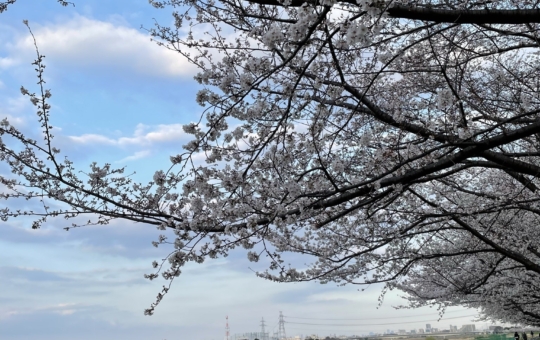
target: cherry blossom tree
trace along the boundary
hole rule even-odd
[[[153,262],[155,271],[146,278],[162,277],[172,283],[187,263],[222,257],[237,247],[245,248],[248,259],[259,265],[258,277],[279,282],[317,281],[342,285],[384,283],[386,288],[404,291],[411,307],[463,305],[482,309],[483,317],[540,326],[540,247],[536,238],[540,232],[540,156],[540,1],[438,0],[399,1],[353,0],[150,0],[155,8],[173,8],[174,27],[158,26],[148,30],[158,44],[175,51],[201,69],[194,79],[204,87],[195,99],[205,109],[200,121],[183,126],[185,132],[194,136],[171,160],[171,167],[157,171],[149,183],[136,183],[119,168],[93,163],[82,176],[54,145],[48,103],[51,93],[43,85],[43,59],[39,54],[35,63],[40,81],[38,94],[22,89],[36,107],[44,140],[31,140],[4,119],[1,124],[0,160],[11,168],[13,175],[1,177],[3,198],[9,201],[22,198],[43,202],[41,210],[18,211],[8,206],[0,211],[2,221],[28,214],[35,217],[34,229],[58,215],[72,220],[88,215],[88,224],[106,224],[117,218],[173,230],[175,240],[162,236],[153,245],[173,247],[165,262]],[[170,287],[169,283],[146,312],[150,315]],[[204,155],[205,164],[194,162],[195,156]],[[49,201],[62,203],[61,208],[50,208]]]
[[[8,6],[13,4],[18,0],[7,0],[5,1],[1,1],[0,4],[0,13],[1,13],[7,10]],[[61,5],[65,7],[71,4],[72,5],[74,6],[74,3],[62,0],[57,0],[57,2]]]

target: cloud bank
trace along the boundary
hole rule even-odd
[[[98,144],[124,147],[122,146],[148,146],[163,143],[179,141],[187,137],[182,128],[182,124],[162,124],[155,126],[150,126],[138,123],[132,137],[120,137],[115,139],[98,134],[85,134],[78,136],[69,136],[70,140],[76,143],[86,145],[93,145]]]
[[[150,40],[150,36],[146,32],[118,24],[96,20],[77,15],[72,20],[62,23],[32,27],[41,52],[46,55],[49,59],[67,66],[101,68],[117,71],[122,71],[156,77],[190,77],[196,73],[196,68],[178,53],[159,46]],[[34,51],[34,43],[31,36],[25,34],[11,46],[14,55],[20,55],[16,52],[27,52]],[[0,58],[0,67],[6,68],[15,64],[14,58]]]

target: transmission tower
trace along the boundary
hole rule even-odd
[[[228,320],[228,316],[226,316],[226,321],[225,336],[225,340],[230,340],[230,330]]]
[[[279,319],[279,323],[278,338],[280,340],[286,338],[285,327],[285,321],[284,321],[282,312],[280,311]]]
[[[264,318],[262,318],[261,323],[261,335],[262,339],[260,340],[268,340],[268,338],[265,331],[265,323]]]

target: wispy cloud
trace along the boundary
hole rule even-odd
[[[6,69],[16,64],[17,64],[17,61],[15,59],[7,57],[5,58],[1,58],[0,56],[0,69]]]
[[[84,134],[80,136],[69,136],[69,139],[76,143],[83,144],[93,144],[91,145],[99,144],[114,145],[118,144],[118,141],[114,139],[109,138],[102,135],[94,134]]]
[[[126,157],[116,162],[119,163],[124,163],[126,162],[138,160],[146,157],[150,155],[152,153],[148,150],[144,150],[136,152],[133,155]]]
[[[130,137],[126,137],[112,138],[97,134],[85,134],[78,136],[69,136],[69,139],[75,143],[87,145],[107,145],[123,147],[124,146],[150,146],[163,143],[178,141],[189,137],[183,132],[181,124],[171,124],[167,125],[163,124],[155,126],[151,126],[142,124],[138,124],[132,136]],[[147,151],[140,151],[127,160],[133,160],[148,156]]]
[[[6,118],[10,123],[18,128],[25,126],[27,122],[27,115],[26,111],[31,105],[28,99],[20,95],[15,96],[0,96],[0,100],[2,101],[2,106],[0,106],[0,120]],[[0,83],[0,88],[3,88],[5,86],[1,80]]]
[[[48,56],[50,60],[61,63],[65,66],[114,68],[115,72],[122,71],[160,77],[189,77],[196,73],[196,68],[178,53],[159,46],[151,41],[148,33],[120,24],[90,19],[83,16],[77,16],[70,21],[46,26],[37,26],[33,29],[41,51]],[[33,41],[30,36],[25,35],[11,46],[14,53],[22,51],[28,52],[34,50]],[[17,61],[9,57],[0,59],[0,68],[14,65]]]

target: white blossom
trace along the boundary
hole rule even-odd
[[[346,36],[346,42],[350,45],[354,45],[358,43],[367,41],[368,37],[369,29],[362,24],[352,23],[351,23],[347,29]]]
[[[267,46],[270,48],[273,48],[277,45],[275,44],[281,42],[284,38],[282,31],[281,33],[281,28],[277,25],[272,25],[262,37],[262,42]]]
[[[449,89],[442,89],[437,91],[436,97],[437,107],[439,110],[443,110],[448,108],[453,105],[454,101],[454,96],[451,90]]]

